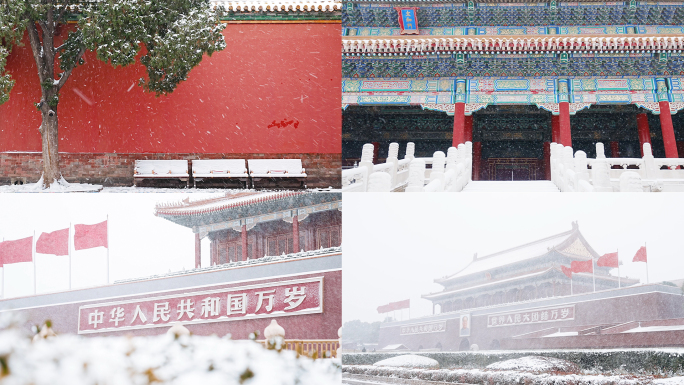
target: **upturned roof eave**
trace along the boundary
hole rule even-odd
[[[432,293],[421,295],[421,298],[432,301],[440,298],[441,297],[449,296],[461,292],[466,292],[483,288],[489,286],[493,286],[497,284],[514,282],[545,275],[552,271],[559,274],[563,274],[559,268],[554,266],[540,271],[522,276],[513,277],[496,281],[489,282],[481,285],[467,287],[449,291],[445,291],[436,293]],[[640,283],[639,279],[624,277],[618,277],[610,275],[597,275],[593,276],[592,273],[575,273],[576,276],[586,279],[593,279],[616,282],[620,280],[624,286],[630,286]]]
[[[568,238],[561,241],[559,245],[564,244],[578,229],[573,228],[573,229],[521,245],[494,253],[474,260],[457,272],[449,276],[435,279],[434,282],[441,285],[448,282],[458,279],[472,276],[482,272],[476,272],[462,276],[457,275],[469,268],[474,263],[514,251],[529,247],[539,243],[545,242],[554,238],[560,238],[558,237],[568,236]],[[524,260],[530,260],[548,254],[553,248],[544,253],[527,258]],[[516,262],[506,263],[493,268],[499,268],[516,264],[521,261],[517,261]]]

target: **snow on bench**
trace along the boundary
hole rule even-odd
[[[195,187],[198,180],[214,178],[231,179],[235,179],[244,182],[246,188],[247,186],[249,176],[247,171],[245,159],[214,159],[210,160],[192,160],[192,174]]]
[[[248,162],[249,173],[252,181],[252,185],[254,188],[254,183],[262,179],[270,179],[274,180],[281,179],[297,179],[303,184],[307,175],[302,165],[301,159],[249,159]]]
[[[186,182],[189,186],[188,160],[135,160],[134,175],[134,186],[137,186],[137,181],[145,179],[178,179]]]

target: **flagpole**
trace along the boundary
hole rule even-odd
[[[615,250],[618,256],[618,278],[619,288],[621,288],[621,282],[620,269],[619,252],[619,248]]]
[[[592,256],[592,270],[593,288],[593,292],[595,292],[595,273],[594,260]]]
[[[2,285],[0,286],[0,290],[2,290],[0,296],[0,298],[4,298],[4,290],[5,280],[5,276],[4,263],[1,268],[2,268]],[[3,235],[2,242],[4,242],[4,237]]]
[[[571,274],[571,295],[573,295],[573,279]]]
[[[37,278],[36,271],[36,266],[35,247],[35,229],[34,232],[32,240],[32,256],[34,268],[34,295],[38,294],[37,293],[37,287],[36,276]]]
[[[645,263],[646,261],[646,272],[647,284],[649,283],[648,268],[648,258],[647,256]],[[646,243],[645,241],[644,246],[646,252],[647,252]]]
[[[110,266],[109,251],[110,247],[109,238],[109,230],[108,228],[109,224],[108,217],[108,213],[107,216],[107,284],[111,283],[110,282],[110,277],[109,272]]]
[[[69,281],[69,290],[71,290],[72,280],[72,266],[71,245],[71,228],[72,224],[70,223],[69,227],[68,236],[68,248],[69,268],[69,273],[68,277]]]

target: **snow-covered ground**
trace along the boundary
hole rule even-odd
[[[647,376],[600,374],[581,374],[553,372],[535,373],[519,370],[464,369],[441,369],[437,370],[400,368],[392,367],[380,367],[364,365],[356,366],[343,366],[343,375],[347,378],[353,378],[358,375],[366,379],[370,378],[377,378],[379,383],[386,383],[382,379],[402,379],[432,381],[447,383],[488,385],[493,384],[519,384],[542,385],[675,385],[684,385],[684,377],[657,378],[653,376]],[[401,383],[396,381],[392,383]]]
[[[463,192],[526,192],[560,192],[558,188],[550,181],[470,181],[463,190]]]
[[[297,358],[295,352],[267,350],[259,343],[252,341],[235,341],[219,337],[181,336],[177,338],[168,334],[152,337],[106,337],[88,338],[72,335],[62,335],[47,339],[39,339],[34,342],[17,327],[8,325],[12,322],[7,316],[0,320],[0,385],[124,385],[163,384],[184,385],[273,385],[336,385],[341,383],[341,372],[339,363],[331,359],[314,360],[304,357]]]

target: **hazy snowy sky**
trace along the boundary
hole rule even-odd
[[[598,254],[619,251],[622,275],[641,278],[645,283],[645,263],[631,263],[632,258],[639,247],[647,243],[650,282],[684,278],[683,238],[684,212],[679,194],[656,193],[650,194],[512,194],[382,194],[344,194],[343,229],[343,322],[358,319],[369,322],[382,320],[376,309],[380,305],[411,298],[411,318],[431,314],[431,302],[421,299],[420,295],[443,290],[441,286],[433,283],[433,279],[455,273],[471,261],[475,252],[479,257],[570,230],[572,221],[578,220],[580,231]],[[403,318],[408,318],[408,311],[404,311]]]
[[[202,194],[182,194],[0,194],[0,240],[13,240],[32,236],[35,230],[36,239],[43,233],[67,228],[71,224],[93,224],[105,221],[109,215],[109,235],[110,283],[120,279],[140,277],[194,268],[194,235],[190,229],[154,216],[154,206],[161,202],[178,202],[189,195],[192,201],[216,195]],[[99,247],[92,249],[72,251],[72,288],[98,286],[106,283],[106,269],[107,249]],[[37,292],[42,293],[67,290],[69,283],[69,257],[37,254],[36,258]],[[4,298],[33,295],[33,262],[6,265],[0,269],[4,276]],[[203,266],[208,266],[208,252],[203,252]]]

